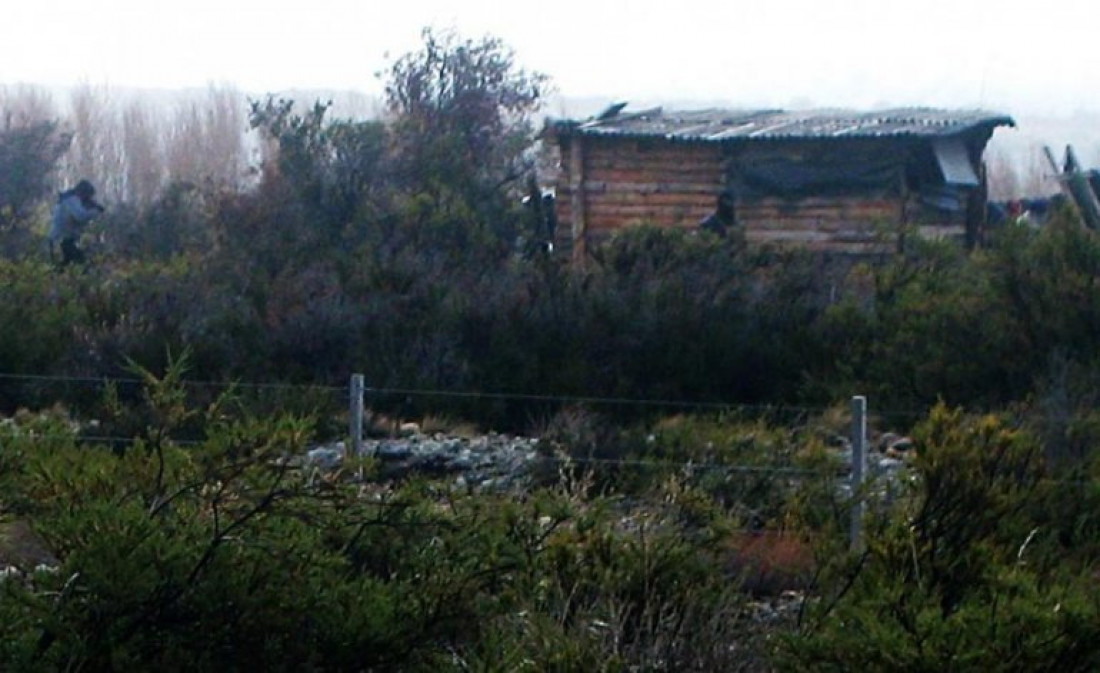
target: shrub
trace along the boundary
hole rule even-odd
[[[57,272],[40,263],[0,261],[0,283],[4,288],[4,299],[0,304],[0,373],[37,376],[66,373],[57,366],[72,353],[81,330],[89,323],[88,307],[82,300],[79,275],[74,271]],[[12,379],[0,380],[0,409],[13,410],[19,406],[47,406],[55,400],[55,391],[41,391],[40,381]]]
[[[913,492],[896,514],[870,529],[863,555],[836,565],[838,572],[817,601],[800,635],[786,640],[781,652],[784,666],[792,670],[884,670],[1028,670],[1052,666],[1062,670],[1092,670],[1100,661],[1100,651],[1094,646],[1100,602],[1093,578],[1095,558],[1051,545],[1056,533],[1044,521],[1052,493],[1043,487],[1042,450],[1033,436],[992,415],[973,419],[939,405],[916,431],[918,476],[913,483]]]

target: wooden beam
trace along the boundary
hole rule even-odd
[[[584,135],[578,135],[572,139],[570,147],[569,170],[570,174],[572,253],[572,259],[575,264],[584,264],[587,256],[586,235],[586,193],[583,187],[585,180]]]
[[[655,180],[640,182],[625,181],[621,182],[612,182],[596,180],[588,180],[585,184],[586,191],[593,192],[619,193],[637,195],[660,194],[684,194],[705,195],[709,198],[712,206],[714,199],[724,186],[720,180],[692,182],[674,182]]]
[[[1063,190],[1069,197],[1070,202],[1076,206],[1081,217],[1087,226],[1094,230],[1100,230],[1100,202],[1093,190],[1086,174],[1081,169],[1071,145],[1066,147],[1066,170],[1060,171],[1049,147],[1044,147],[1044,151],[1056,174],[1059,183]]]

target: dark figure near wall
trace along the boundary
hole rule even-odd
[[[726,190],[719,194],[715,212],[703,219],[699,224],[701,230],[715,234],[721,237],[725,237],[738,226],[736,211],[736,200],[733,192]]]

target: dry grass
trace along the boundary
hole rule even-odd
[[[459,422],[446,416],[434,415],[426,415],[419,422],[420,431],[426,435],[443,434],[455,437],[471,439],[476,437],[480,434],[478,429],[474,424],[467,422]]]
[[[795,534],[773,531],[739,533],[729,540],[728,570],[741,580],[744,589],[756,595],[778,595],[785,590],[804,589],[812,576],[815,563],[814,553],[809,543]]]

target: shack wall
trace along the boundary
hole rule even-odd
[[[856,138],[844,140],[829,139],[752,141],[740,139],[727,146],[727,169],[738,195],[737,213],[749,243],[785,243],[820,252],[858,254],[887,253],[897,249],[899,226],[905,217],[906,182],[904,169],[909,148],[891,139],[884,140]],[[771,189],[754,188],[746,180],[762,166],[792,173],[784,189],[773,184]],[[816,167],[807,182],[800,184],[794,178],[805,167]]]
[[[714,209],[716,198],[724,187],[723,150],[718,144],[673,143],[650,139],[608,138],[575,136],[562,146],[562,170],[557,187],[558,229],[555,243],[556,249],[572,252],[575,258],[583,250],[604,242],[617,230],[644,224],[672,227],[693,228]]]
[[[791,243],[813,250],[856,254],[889,252],[897,247],[897,227],[901,214],[900,199],[883,197],[868,199],[852,196],[832,196],[828,197],[810,197],[791,202],[775,197],[741,202],[738,206],[738,218],[744,223],[746,239],[751,243]]]
[[[577,134],[562,142],[562,171],[557,187],[558,226],[555,247],[581,261],[592,247],[607,241],[616,230],[643,224],[692,229],[715,208],[716,196],[725,188],[731,160],[749,161],[753,152],[743,146],[735,150],[720,143],[670,141],[660,138],[605,137]],[[737,215],[749,244],[789,244],[821,252],[849,254],[879,254],[898,250],[901,224],[914,224],[923,235],[957,237],[966,231],[966,214],[932,216],[919,206],[919,195],[908,190],[900,176],[897,188],[859,195],[812,196],[795,199],[771,196],[738,198]],[[781,151],[798,158],[807,148],[797,142],[783,144]],[[774,155],[778,148],[773,143],[766,151]]]

